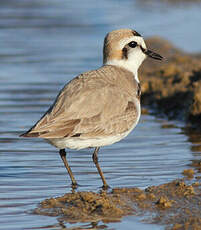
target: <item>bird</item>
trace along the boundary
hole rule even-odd
[[[44,115],[38,120],[34,126],[20,136],[27,137],[42,138],[54,146],[59,149],[59,153],[71,179],[71,186],[76,189],[78,185],[67,160],[65,148],[78,150],[88,148],[94,148],[92,158],[102,180],[103,185],[102,189],[108,189],[109,187],[99,164],[98,158],[98,154],[100,147],[110,145],[119,141],[127,136],[136,126],[139,121],[141,113],[140,97],[141,93],[140,82],[138,76],[138,69],[147,56],[157,60],[162,60],[163,57],[147,48],[143,38],[138,32],[132,29],[119,29],[110,32],[105,36],[103,50],[103,64],[100,68],[83,73],[77,76],[65,85],[58,95],[53,103]]]

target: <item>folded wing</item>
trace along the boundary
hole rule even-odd
[[[68,137],[91,138],[100,136],[101,137],[107,135],[114,135],[125,132],[130,128],[137,118],[139,112],[136,103],[138,102],[133,93],[131,93],[123,88],[121,82],[118,83],[114,75],[110,78],[104,74],[102,77],[98,70],[79,76],[66,85],[57,97],[54,103],[46,113],[29,131],[22,135],[26,137],[59,138]]]

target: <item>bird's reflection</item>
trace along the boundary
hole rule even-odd
[[[58,223],[57,224],[51,225],[41,226],[43,227],[30,228],[35,230],[38,229],[44,229],[67,230],[85,230],[89,229],[94,230],[104,229],[108,229],[108,226],[100,221],[88,223],[86,224],[79,224],[76,226],[72,226],[73,223],[68,223],[64,220],[62,220],[59,218],[57,219]]]

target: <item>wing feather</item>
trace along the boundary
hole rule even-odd
[[[107,74],[101,69],[82,74],[74,79],[63,88],[57,97],[54,103],[42,118],[26,133],[22,136],[32,136],[46,138],[57,138],[77,136],[85,138],[88,137],[109,135],[111,134],[124,132],[129,129],[132,124],[135,120],[138,112],[136,109],[136,96],[133,87],[136,87],[136,83],[133,79],[133,75],[127,71],[123,75],[120,70],[113,69],[113,74]],[[132,84],[130,88],[128,87]]]

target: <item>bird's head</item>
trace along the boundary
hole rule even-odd
[[[158,60],[162,60],[162,56],[148,49],[147,48],[143,38],[139,33],[134,30],[128,29],[119,29],[121,30],[116,30],[111,32],[107,34],[104,41],[103,56],[103,64],[106,65],[114,65],[122,67],[132,72],[133,72],[137,79],[137,71],[139,67],[144,60],[147,56]]]

